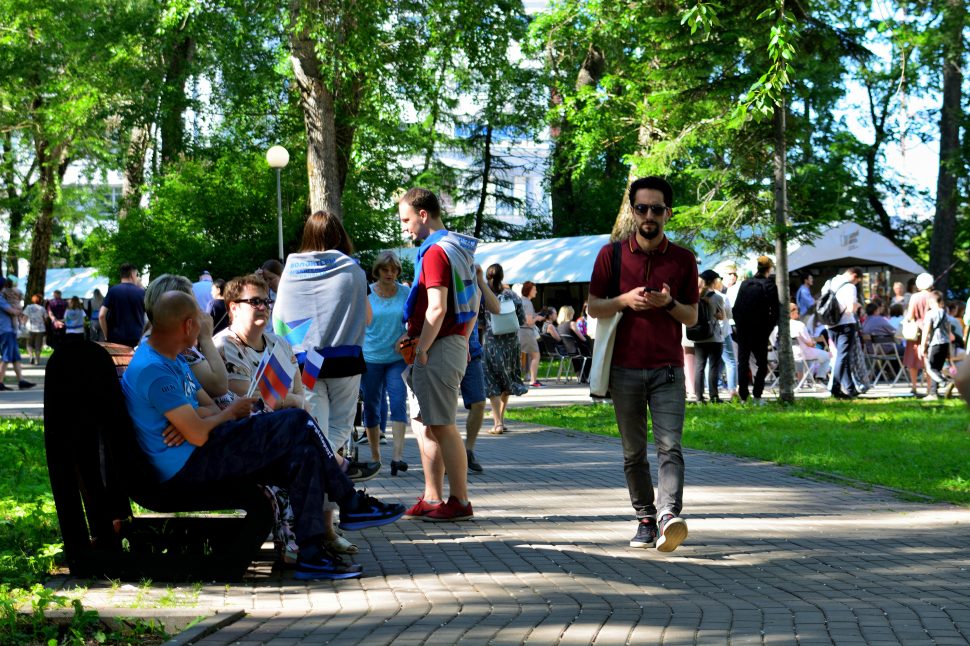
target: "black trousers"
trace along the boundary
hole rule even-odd
[[[768,341],[767,337],[754,338],[738,336],[737,340],[738,346],[738,374],[739,396],[742,401],[746,401],[749,395],[750,373],[750,357],[754,356],[757,367],[753,382],[753,396],[760,399],[762,395],[768,370],[768,362],[767,358],[768,348]]]
[[[694,390],[697,401],[703,401],[704,395],[705,367],[710,366],[707,372],[708,390],[710,401],[719,401],[718,384],[721,368],[721,357],[723,346],[723,342],[694,342],[695,356]]]
[[[223,481],[250,480],[254,483],[284,487],[288,490],[295,520],[294,531],[297,542],[301,547],[324,534],[324,496],[338,503],[347,499],[354,491],[354,486],[337,464],[333,450],[309,414],[301,409],[286,409],[221,424],[213,429],[206,443],[196,448],[182,469],[167,482],[180,486],[189,485],[200,487]]]

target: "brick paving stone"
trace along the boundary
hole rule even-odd
[[[210,645],[236,643],[369,644],[461,644],[654,643],[674,644],[743,643],[788,644],[967,643],[970,638],[970,581],[970,510],[953,506],[901,501],[882,489],[856,490],[841,485],[795,477],[789,469],[762,462],[686,450],[685,513],[691,537],[673,554],[626,547],[635,525],[622,471],[622,455],[618,439],[513,423],[505,436],[481,436],[475,452],[487,469],[470,480],[477,518],[471,522],[437,524],[411,520],[352,534],[366,577],[357,581],[303,583],[259,560],[243,583],[204,585],[197,598],[201,608],[243,608],[253,613],[198,643]],[[421,485],[420,461],[413,440],[407,440],[405,458],[412,466],[406,477],[380,476],[367,483],[370,495],[412,504]],[[112,589],[106,584],[60,578],[50,584],[66,594],[75,588],[88,607],[132,605],[140,588]],[[547,398],[570,390],[554,385],[540,395]],[[528,403],[531,392],[515,405]]]

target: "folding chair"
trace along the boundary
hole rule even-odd
[[[574,368],[574,372],[578,380],[582,380],[582,376],[586,374],[586,369],[591,357],[583,355],[579,348],[577,340],[573,335],[563,334],[561,335],[562,345],[565,350],[565,354],[569,359]],[[579,370],[576,371],[574,362],[579,361]]]
[[[558,342],[550,335],[546,334],[541,334],[540,339],[542,350],[542,358],[549,361],[549,363],[545,377],[547,381],[550,377],[554,366],[558,363],[558,368],[556,382],[560,383],[562,379],[568,380],[571,369],[572,371],[571,359],[560,347]]]
[[[871,372],[873,379],[873,386],[878,385],[881,379],[890,386],[896,386],[904,371],[902,361],[895,338],[890,335],[862,335],[867,358],[871,364]]]
[[[803,354],[797,338],[792,340],[792,347],[795,364],[796,374],[802,373],[796,384],[795,389],[810,389],[814,390],[816,387],[816,381],[813,373],[815,365],[818,361],[805,358]]]

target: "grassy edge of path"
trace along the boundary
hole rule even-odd
[[[849,402],[820,399],[802,399],[794,406],[783,406],[772,401],[761,407],[732,404],[698,406],[689,404],[685,417],[683,444],[687,448],[758,459],[792,467],[810,474],[830,475],[852,484],[870,484],[907,492],[934,500],[970,505],[970,419],[966,406],[958,401],[923,403],[917,400],[865,399]],[[558,407],[508,409],[507,417],[514,420],[610,436],[618,436],[612,405],[589,404]]]

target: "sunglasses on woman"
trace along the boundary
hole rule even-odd
[[[245,299],[238,299],[232,302],[239,303],[245,303],[257,309],[265,307],[268,308],[275,302],[273,299],[257,297]]]

